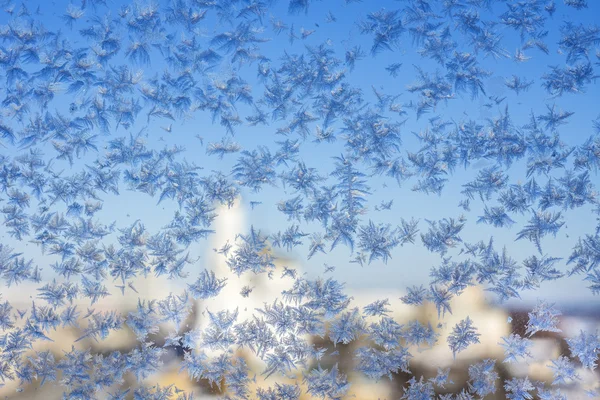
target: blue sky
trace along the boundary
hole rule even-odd
[[[484,120],[499,115],[507,104],[515,125],[523,126],[533,111],[537,116],[554,104],[560,109],[575,112],[567,124],[559,130],[563,141],[569,145],[580,144],[593,133],[592,122],[598,115],[598,84],[589,85],[586,94],[565,94],[557,99],[549,96],[537,79],[529,91],[517,95],[503,87],[504,78],[514,75],[537,78],[552,65],[563,65],[565,56],[558,53],[559,28],[564,20],[591,25],[600,13],[600,3],[592,1],[588,10],[579,11],[560,5],[555,15],[547,21],[549,56],[533,49],[529,51],[530,62],[518,63],[511,59],[478,58],[482,67],[493,73],[486,81],[487,96],[507,97],[500,106],[483,107],[490,100],[484,96],[474,99],[460,93],[446,104],[440,103],[437,110],[418,119],[412,111],[397,121],[406,119],[402,128],[403,152],[419,150],[414,134],[426,128],[429,117],[436,115],[459,123],[468,119]],[[346,50],[358,45],[368,54],[348,75],[348,83],[361,89],[365,100],[373,101],[372,87],[390,95],[399,94],[398,102],[405,103],[418,98],[405,89],[415,81],[415,65],[429,72],[444,71],[433,61],[424,59],[417,54],[409,36],[405,34],[398,49],[370,56],[371,36],[360,34],[356,24],[371,10],[401,8],[402,1],[329,2],[321,1],[312,3],[307,14],[287,15],[285,2],[277,2],[268,13],[299,29],[316,30],[305,40],[298,39],[291,45],[285,32],[278,36],[267,27],[263,35],[271,40],[260,47],[262,52],[276,66],[285,51],[291,54],[305,52],[305,46],[315,46],[327,41],[342,61]],[[479,169],[492,165],[482,163],[465,170],[459,169],[450,179],[441,196],[412,192],[414,178],[399,187],[393,180],[374,177],[367,179],[373,192],[368,201],[369,213],[362,219],[397,224],[403,219],[418,218],[421,234],[428,228],[425,219],[436,220],[448,217],[457,218],[464,213],[468,222],[461,234],[465,242],[487,241],[492,234],[498,247],[506,245],[511,255],[519,261],[537,252],[533,243],[513,240],[528,217],[520,218],[510,230],[474,223],[484,208],[481,202],[473,200],[471,213],[466,213],[458,207],[462,185],[472,179]],[[440,257],[427,251],[418,239],[416,244],[396,248],[386,266],[379,260],[363,267],[350,261],[350,249],[341,246],[326,255],[319,254],[306,262],[307,242],[293,251],[292,256],[303,259],[303,267],[312,277],[321,274],[324,263],[337,266],[335,276],[353,288],[397,288],[400,295],[408,285],[427,284],[430,267],[440,265]],[[184,158],[202,167],[202,173],[218,170],[228,173],[236,162],[238,155],[226,155],[222,160],[205,154],[207,143],[218,141],[227,132],[217,123],[212,125],[209,114],[197,113],[189,120],[172,122],[172,133],[164,130],[171,122],[152,119],[148,127],[146,140],[149,147],[156,149],[176,144],[186,147]],[[97,215],[106,225],[116,220],[119,227],[140,219],[152,233],[169,223],[177,204],[156,204],[157,199],[123,189],[119,196],[107,195],[103,210]],[[291,224],[276,208],[277,202],[294,196],[280,185],[254,193],[242,189],[242,196],[248,207],[248,222],[268,234],[284,229]],[[587,206],[565,212],[567,224],[556,238],[545,237],[541,245],[549,255],[566,259],[578,237],[594,231],[596,223]],[[543,284],[541,290],[523,293],[524,303],[533,303],[538,297],[565,303],[579,302],[598,303],[589,290],[582,291],[582,275]],[[325,176],[333,170],[333,157],[343,153],[343,143],[339,139],[336,143],[315,145],[309,141],[303,143],[299,159]],[[268,126],[240,126],[232,139],[249,151],[263,144],[275,150],[274,142],[287,139],[274,133],[280,123],[275,122]],[[27,3],[32,12],[39,3],[42,13],[39,20],[50,30],[60,29],[74,47],[84,42],[59,19],[69,2],[55,1],[51,3],[31,1]],[[258,99],[263,90],[256,77],[256,64],[241,67],[240,73],[253,87],[253,94]],[[506,49],[512,56],[520,44],[519,34],[507,28],[500,27]],[[31,252],[40,265],[57,261],[53,257],[41,255],[29,246],[3,236],[17,250]],[[145,80],[163,72],[167,66],[156,52],[150,66],[143,67]],[[210,14],[195,35],[209,37],[222,26]],[[510,183],[525,181],[525,161],[519,161],[509,169]],[[139,131],[146,123],[142,116],[139,123],[128,132],[121,128],[111,132],[111,137],[100,137],[98,143]],[[65,111],[74,98],[63,93],[52,106]],[[403,63],[398,78],[391,77],[384,69],[392,63]],[[375,212],[373,207],[392,198],[394,203],[391,211]],[[230,65],[203,78],[214,80],[225,79]],[[193,258],[211,250],[203,243],[190,249]],[[74,165],[75,170],[94,159],[97,154],[89,154]],[[325,17],[330,8],[337,19],[336,23],[326,24]],[[57,170],[70,168],[66,161],[54,161]],[[109,2],[114,16],[123,2]],[[490,15],[498,15],[505,5],[496,4]],[[319,228],[315,224],[303,224],[306,233]],[[262,201],[261,205],[250,211],[249,201]],[[7,14],[1,14],[0,24],[6,23]],[[51,277],[50,268],[45,268],[44,277]],[[249,111],[240,107],[240,115],[247,115]],[[203,146],[195,135],[204,137]]]

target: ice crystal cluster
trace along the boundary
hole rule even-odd
[[[366,381],[405,379],[395,399],[479,399],[501,393],[508,399],[566,399],[565,390],[597,369],[600,339],[594,326],[563,332],[563,312],[551,293],[560,287],[593,303],[600,292],[600,204],[596,187],[600,180],[600,91],[596,83],[600,69],[599,2],[587,0],[222,0],[3,0],[0,18],[0,242],[0,392],[9,399],[50,388],[62,399],[179,399],[207,398],[277,400],[350,398],[358,374]],[[480,359],[467,367],[464,385],[451,393],[453,365],[440,365],[436,376],[418,374],[412,361],[422,353],[441,351],[457,363],[468,351],[482,345],[485,327],[467,315],[454,320],[460,296],[475,286],[482,288],[486,303],[525,307],[523,329],[506,333],[497,343],[505,357]],[[507,376],[502,367],[532,359],[536,337],[564,340],[560,352],[543,366],[554,377],[545,381],[529,375]],[[362,279],[396,291],[363,305],[347,289]],[[399,320],[398,303],[404,311],[430,308],[432,319]],[[248,211],[248,226],[226,219],[242,206]],[[195,391],[182,388],[173,376],[202,384]],[[218,226],[238,230],[222,242]],[[265,282],[278,281],[277,291],[265,292]],[[588,385],[590,397],[600,395]]]

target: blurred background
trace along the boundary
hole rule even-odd
[[[403,294],[403,285],[396,289],[366,288],[348,288],[346,293],[354,298],[348,308],[362,307],[377,300],[388,299],[392,312],[388,315],[401,325],[416,320],[431,327],[440,335],[435,346],[418,348],[411,345],[410,374],[404,373],[394,374],[392,380],[385,378],[376,383],[355,370],[354,350],[366,344],[362,339],[346,345],[333,346],[328,337],[306,337],[310,344],[327,349],[319,364],[324,368],[330,368],[337,364],[340,372],[346,374],[352,387],[345,398],[366,399],[400,399],[410,377],[434,378],[440,369],[449,369],[448,382],[443,389],[436,386],[437,393],[459,393],[468,387],[468,367],[489,358],[496,359],[495,368],[499,378],[496,382],[496,392],[485,399],[506,399],[503,382],[514,377],[531,379],[550,384],[553,379],[550,360],[570,353],[564,338],[576,336],[580,330],[593,331],[600,329],[600,314],[587,307],[562,309],[559,327],[563,333],[538,332],[532,339],[531,357],[521,362],[504,363],[504,351],[500,345],[501,337],[514,333],[525,337],[526,326],[531,308],[515,308],[509,304],[504,306],[490,304],[482,287],[470,287],[460,296],[453,298],[451,305],[452,312],[439,319],[435,306],[430,303],[417,307],[403,304],[400,299]],[[250,317],[255,308],[280,296],[282,290],[290,287],[291,279],[280,278],[285,268],[295,269],[299,276],[303,274],[302,261],[277,253],[276,269],[269,280],[265,273],[251,278],[247,274],[238,279],[215,250],[227,241],[234,242],[236,233],[245,230],[246,210],[239,200],[232,208],[219,210],[219,216],[215,222],[216,235],[210,240],[214,250],[206,252],[204,262],[212,266],[218,277],[228,277],[227,284],[218,297],[194,303],[192,312],[180,333],[206,327],[208,320],[205,310],[239,309],[238,322]],[[115,390],[143,385],[165,387],[173,384],[175,389],[193,393],[197,399],[219,398],[227,394],[224,387],[211,386],[207,380],[194,381],[184,372],[180,372],[185,353],[193,350],[188,348],[169,346],[160,372],[139,383],[131,375]],[[75,342],[83,333],[78,329],[58,329],[49,336],[52,341],[38,341],[31,351],[50,350],[58,363],[66,350],[70,350],[72,346],[80,350],[91,349],[92,354],[109,354],[114,351],[128,352],[138,345],[135,334],[124,324],[123,329],[111,332],[105,340],[97,341],[90,338]],[[95,311],[116,310],[123,315],[135,310],[138,300],[162,299],[180,289],[150,277],[134,283],[139,294],[128,290],[123,296],[116,287],[112,294],[94,305]],[[63,389],[54,383],[19,386],[16,382],[6,382],[0,391],[5,399],[62,399]],[[479,344],[474,344],[454,358],[445,341],[453,326],[468,315],[481,335]],[[579,367],[577,372],[581,380],[560,388],[568,399],[592,398],[600,384],[599,373]],[[250,389],[252,399],[257,388],[273,386],[275,382],[293,384],[294,380],[274,375],[265,380],[261,375],[266,365],[247,349],[236,350],[236,355],[244,357],[256,377]],[[22,291],[10,294],[11,302],[17,309],[29,306],[33,294]],[[158,346],[163,346],[174,326],[167,324],[161,326],[158,333],[148,338]],[[296,372],[297,381],[302,383],[302,373],[317,367],[316,363]],[[238,294],[243,286],[250,286],[253,290],[247,298]],[[301,385],[303,399],[308,399],[305,386]],[[376,322],[376,317],[366,317],[367,322]],[[108,392],[104,398],[110,399]]]
[[[577,275],[546,283],[538,290],[522,292],[522,298],[502,304],[482,287],[471,287],[451,302],[452,312],[439,321],[434,305],[408,306],[399,301],[408,287],[429,282],[430,267],[439,265],[440,259],[422,246],[395,247],[391,263],[385,265],[380,259],[365,267],[349,261],[349,250],[343,246],[305,261],[307,242],[290,252],[275,252],[277,269],[270,278],[264,275],[235,277],[216,250],[235,242],[237,233],[246,233],[253,224],[269,235],[290,225],[285,215],[275,211],[278,202],[293,196],[283,188],[265,187],[259,195],[247,190],[232,208],[221,208],[212,228],[217,232],[208,241],[190,250],[190,279],[204,268],[214,271],[219,278],[228,278],[226,286],[217,298],[196,303],[180,334],[207,327],[207,311],[239,310],[238,322],[247,318],[266,302],[271,303],[293,280],[281,277],[286,267],[312,279],[323,275],[324,263],[337,267],[332,277],[346,283],[347,293],[354,297],[349,307],[362,307],[376,300],[389,299],[392,318],[401,325],[413,320],[431,324],[439,337],[433,348],[411,348],[410,374],[398,374],[374,383],[355,371],[354,351],[366,343],[359,341],[334,347],[327,338],[306,338],[310,343],[327,349],[320,366],[330,368],[336,363],[352,385],[347,397],[358,399],[400,399],[410,377],[434,378],[440,368],[449,368],[449,383],[438,393],[459,393],[467,386],[469,366],[493,357],[498,377],[495,395],[487,398],[504,399],[503,381],[513,377],[534,379],[549,384],[552,380],[550,360],[570,353],[565,340],[583,331],[594,332],[600,327],[600,302]],[[471,100],[467,95],[436,110],[428,116],[458,123],[472,118],[490,122],[508,110],[517,128],[529,122],[530,115],[544,113],[552,104],[565,111],[575,111],[561,139],[569,146],[584,142],[598,113],[598,92],[590,88],[587,96],[552,97],[538,83],[520,96],[507,90],[503,78],[515,75],[537,76],[552,63],[564,63],[557,46],[561,21],[576,21],[587,25],[598,21],[600,1],[591,1],[587,10],[580,12],[564,6],[548,25],[551,50],[547,58],[531,51],[532,61],[518,64],[512,59],[481,58],[481,67],[502,74],[486,80],[486,95]],[[336,45],[340,57],[355,46],[372,47],[372,37],[360,33],[356,23],[376,9],[397,9],[402,2],[388,1],[340,1],[335,9],[338,25],[325,25],[332,1],[311,2],[310,12],[295,15],[291,29],[315,31],[291,44],[285,34],[279,37],[266,30],[271,38],[260,51],[276,65],[284,52],[304,54],[308,46]],[[454,183],[445,188],[443,197],[412,192],[409,184],[401,187],[379,176],[368,177],[372,192],[366,202],[374,220],[398,224],[401,217],[421,219],[421,232],[427,229],[424,219],[437,220],[463,213],[457,206],[464,197],[461,184],[472,180],[481,169],[493,165],[483,160],[453,174]],[[238,157],[208,157],[205,150],[209,143],[218,143],[225,135],[225,129],[212,121],[209,113],[197,113],[191,118],[179,118],[172,123],[141,118],[128,130],[118,127],[97,144],[100,149],[108,140],[142,131],[148,149],[160,151],[167,145],[186,147],[186,156],[206,170],[231,171]],[[415,81],[415,65],[432,72],[439,68],[437,61],[425,59],[405,43],[411,51],[385,52],[376,57],[366,56],[348,76],[348,84],[360,90],[371,101],[378,95],[399,95],[402,105],[417,99],[404,89]],[[176,202],[156,204],[156,199],[134,191],[124,190],[119,195],[107,194],[97,218],[108,224],[116,220],[120,229],[137,220],[143,221],[149,232],[160,232],[178,209]],[[73,328],[52,330],[49,341],[37,341],[29,353],[48,349],[58,362],[71,347],[106,355],[114,351],[125,353],[139,345],[134,333],[125,325],[101,341],[81,337],[83,331]],[[555,303],[560,312],[560,333],[536,333],[529,358],[520,363],[505,363],[500,338],[514,332],[524,336],[529,313],[539,299]],[[109,286],[111,294],[92,305],[93,311],[116,311],[125,316],[136,309],[139,300],[160,300],[183,291],[186,281],[178,283],[150,276],[133,281],[134,289]],[[208,381],[193,382],[180,368],[188,347],[169,346],[160,372],[139,383],[130,376],[113,391],[139,385],[175,386],[180,390],[193,391],[197,399],[210,399],[226,395],[222,387],[211,387]],[[90,45],[75,30],[67,30],[62,16],[72,0],[29,0],[22,2],[3,1],[0,22],[4,27],[24,7],[50,31],[65,31],[74,48]],[[544,249],[566,260],[578,238],[597,226],[588,206],[569,211],[568,223],[557,237],[544,237]],[[493,237],[500,248],[505,245],[518,261],[537,252],[533,243],[514,240],[518,228],[502,229],[471,223],[460,234],[466,244]],[[302,161],[325,175],[332,171],[332,156],[344,153],[344,140],[330,143],[303,142]],[[53,383],[21,385],[17,381],[0,383],[0,395],[7,399],[62,399],[62,389]],[[481,335],[480,342],[453,357],[445,339],[455,324],[469,315]],[[240,125],[234,140],[244,149],[252,150],[264,144],[275,152],[276,123],[269,127]],[[561,388],[569,399],[597,397],[598,373],[578,367],[579,381]],[[9,300],[16,310],[29,309],[37,296],[38,284],[26,283],[2,289],[2,300]],[[417,150],[421,145],[416,134],[429,129],[428,118],[416,119],[412,112],[403,123],[403,150]],[[42,254],[37,246],[10,238],[3,229],[1,241],[35,259],[43,268],[59,258]],[[251,390],[287,381],[281,377],[261,378],[266,365],[246,350],[237,351],[257,375]],[[72,93],[57,90],[52,106],[67,116],[90,92],[74,101]],[[152,57],[152,65],[138,68],[142,78],[138,90],[168,65],[158,51]],[[191,34],[201,42],[226,28],[210,12],[200,31]],[[70,165],[64,160],[53,160],[56,170],[82,170],[99,155],[88,153]],[[207,81],[219,83],[234,75],[234,66],[226,65],[201,77]],[[174,328],[166,323],[149,339],[161,347]],[[508,172],[512,184],[524,178],[526,159],[519,161]],[[504,39],[511,54],[521,46],[518,32],[504,31]],[[106,9],[98,7],[98,15],[88,12],[78,29],[104,17]],[[268,10],[272,16],[287,16],[287,2],[280,2]],[[260,96],[263,87],[252,68],[247,80]],[[392,63],[404,63],[397,78],[382,71]],[[89,304],[77,300],[83,329]],[[121,9],[129,0],[113,0],[108,11]],[[490,20],[505,2],[499,1],[496,9],[483,12],[482,17]],[[379,203],[395,200],[392,210],[376,210]],[[474,202],[471,215],[482,215],[483,202]],[[240,116],[254,113],[250,105],[239,105]],[[41,274],[46,283],[56,275],[47,267]],[[507,98],[503,104],[488,105],[490,98]],[[114,64],[132,64],[120,54]],[[246,298],[239,294],[245,286],[253,290]],[[519,216],[516,226],[523,226],[527,217]],[[307,231],[316,231],[313,226],[307,223]],[[254,208],[252,201],[264,202]],[[299,382],[304,371],[298,369]]]

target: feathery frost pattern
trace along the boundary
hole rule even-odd
[[[389,399],[566,399],[575,387],[593,397],[600,396],[597,366],[600,349],[599,331],[593,324],[570,327],[561,307],[580,294],[597,307],[600,290],[600,128],[598,79],[600,68],[600,2],[582,0],[81,0],[29,1],[3,0],[0,15],[0,182],[0,393],[8,398],[38,394],[44,398],[189,400],[201,398],[279,400],[369,398],[360,385],[397,387]],[[490,342],[487,321],[468,299],[477,288],[486,304],[522,310],[518,322],[510,316]],[[541,339],[560,344],[558,353],[539,357]],[[516,366],[533,363],[547,375],[514,373]],[[378,286],[380,297],[366,300],[355,289]]]

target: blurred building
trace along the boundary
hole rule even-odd
[[[453,299],[451,304],[452,314],[447,313],[439,322],[437,310],[430,302],[421,307],[407,306],[400,301],[401,291],[364,290],[347,291],[353,298],[350,308],[362,307],[377,300],[389,299],[391,312],[389,316],[402,325],[414,320],[431,324],[439,335],[436,345],[430,348],[408,348],[413,357],[410,362],[411,374],[401,373],[393,375],[393,381],[385,378],[376,383],[355,371],[356,361],[353,356],[357,348],[369,344],[362,340],[334,347],[328,338],[310,337],[303,338],[316,346],[328,348],[320,363],[323,368],[330,368],[336,363],[352,385],[347,397],[357,399],[399,399],[409,379],[413,376],[427,379],[436,376],[438,368],[450,368],[449,378],[453,383],[448,384],[441,392],[456,393],[468,388],[468,367],[487,358],[495,358],[498,377],[496,394],[485,399],[504,399],[503,381],[515,377],[526,377],[550,384],[553,377],[548,365],[560,355],[569,355],[564,337],[573,337],[581,330],[597,329],[600,325],[598,316],[591,317],[563,315],[561,321],[562,334],[535,334],[531,351],[532,357],[520,363],[503,363],[504,353],[499,344],[502,337],[514,332],[524,336],[528,319],[527,311],[504,309],[487,305],[482,287],[470,287],[460,296]],[[300,262],[277,255],[276,268],[271,276],[247,273],[239,277],[232,273],[223,254],[209,250],[197,271],[190,271],[192,277],[205,268],[214,271],[218,278],[227,278],[227,284],[216,298],[196,302],[183,331],[194,329],[201,331],[208,326],[208,316],[205,311],[238,310],[238,322],[252,317],[256,309],[281,297],[281,291],[289,287],[291,278],[281,278],[284,267],[294,268],[300,276],[303,268]],[[71,346],[81,350],[91,348],[93,353],[128,352],[138,344],[135,335],[124,325],[123,329],[112,333],[103,341],[86,339],[76,342],[82,332],[76,329],[58,329],[50,334],[51,341],[38,341],[31,351],[49,349],[58,361]],[[181,293],[182,287],[172,286],[162,279],[149,276],[133,282],[138,293],[128,289],[123,296],[118,288],[111,288],[112,294],[93,306],[94,310],[117,310],[125,315],[136,308],[138,299],[164,299],[171,293]],[[165,356],[161,373],[149,377],[144,384],[166,386],[173,384],[180,389],[194,392],[198,399],[215,398],[223,394],[220,388],[210,386],[207,381],[194,382],[184,373],[180,372],[184,349],[174,349]],[[210,248],[218,249],[227,243],[233,246],[230,251],[235,251],[236,234],[249,230],[240,198],[232,207],[218,210],[219,217],[214,221],[215,234],[210,239]],[[21,388],[16,381],[7,382],[0,393],[8,399],[62,399],[62,388],[52,383],[40,387],[38,382]],[[448,335],[456,324],[469,316],[480,334],[480,344],[474,344],[454,357],[447,344]],[[257,379],[251,385],[251,393],[255,393],[257,387],[273,386],[274,382],[295,383],[293,379],[272,376],[265,380],[261,375],[266,365],[250,351],[242,349],[235,354],[244,357]],[[579,368],[580,382],[561,389],[571,399],[590,398],[584,391],[597,388],[599,384],[598,373]],[[30,307],[32,298],[22,291],[5,295],[17,309]],[[166,324],[152,339],[160,346],[174,327]],[[135,387],[138,383],[129,377],[122,387]],[[245,286],[253,289],[248,298],[239,294]],[[302,382],[302,370],[295,373],[298,382]],[[308,399],[305,386],[301,386],[303,390],[302,399]],[[88,305],[81,302],[80,308],[84,314]]]

